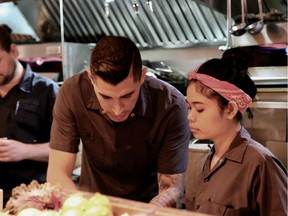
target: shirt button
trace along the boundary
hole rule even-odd
[[[133,113],[132,112],[130,116],[132,117],[135,117],[135,114]]]
[[[199,209],[200,207],[200,205],[196,205],[196,209]]]
[[[209,179],[207,178],[204,179],[205,182],[209,182]]]

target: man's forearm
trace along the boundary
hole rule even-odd
[[[27,149],[28,151],[27,155],[27,159],[33,160],[35,161],[48,162],[50,148],[49,147],[49,142],[45,143],[37,144],[33,144],[27,145]]]
[[[58,184],[61,188],[63,190],[67,192],[74,192],[78,190],[75,184],[72,180],[72,178],[70,178],[61,174],[57,174],[57,172],[54,172],[52,175],[49,171],[49,169],[48,168],[47,178],[47,182],[51,183],[52,184]]]
[[[75,191],[77,190],[76,186],[72,180],[72,173],[75,166],[76,154],[72,153],[64,152],[52,149],[51,149],[49,157],[49,160],[47,174],[47,181],[53,184],[59,184],[63,190],[70,191]]]
[[[178,174],[170,175],[158,174],[159,194],[150,201],[150,204],[153,204],[162,207],[175,207],[182,197],[184,192],[184,174]]]

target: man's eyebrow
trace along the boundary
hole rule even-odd
[[[126,94],[121,96],[120,98],[126,97],[134,93],[135,91],[134,90]],[[101,93],[99,93],[102,97],[111,98],[111,97]]]

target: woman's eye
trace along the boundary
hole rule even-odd
[[[204,111],[204,109],[198,109],[200,108],[196,109],[198,113],[200,113]]]

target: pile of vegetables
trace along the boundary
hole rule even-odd
[[[58,211],[50,209],[42,210],[35,208],[26,208],[21,210],[16,216],[113,216],[112,207],[110,202],[107,197],[98,193],[89,198],[86,197],[79,193],[75,193],[66,198],[63,203],[62,208]]]
[[[68,195],[68,194],[61,190],[58,185],[53,185],[48,183],[40,184],[36,181],[32,181],[29,185],[22,184],[16,187],[12,190],[12,194],[3,211],[12,215],[18,215],[21,210],[29,208],[32,208],[40,210],[48,210],[59,211],[62,206],[64,201]]]
[[[40,184],[36,181],[32,181],[29,185],[22,184],[12,190],[12,195],[5,207],[3,213],[0,212],[0,216],[70,216],[113,216],[113,211],[111,203],[107,196],[98,193],[88,196],[83,193],[78,192],[76,193],[67,193],[60,189],[59,185],[53,185],[48,183]],[[122,214],[122,216],[154,216],[154,212],[147,214]]]
[[[82,193],[76,193],[68,194],[61,190],[58,185],[53,185],[48,183],[40,184],[36,181],[32,181],[29,185],[22,184],[12,190],[12,195],[5,207],[4,211],[6,215],[29,216],[98,216],[113,216],[112,206],[109,199],[105,196],[99,193],[94,194],[88,198]]]

